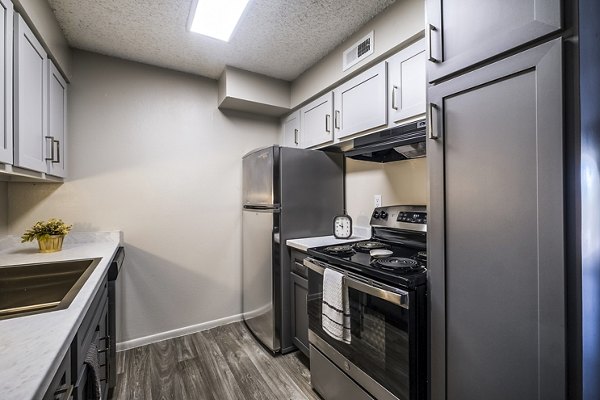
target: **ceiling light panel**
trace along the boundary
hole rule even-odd
[[[247,5],[250,0],[198,0],[194,11],[194,15],[190,29],[191,31],[217,39],[228,42]]]

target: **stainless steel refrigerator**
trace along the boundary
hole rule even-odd
[[[290,331],[290,257],[285,242],[289,239],[332,234],[333,217],[344,211],[344,163],[342,154],[319,151],[272,146],[252,151],[243,157],[243,210],[242,309],[244,321],[257,339],[273,352],[287,352],[294,349]]]

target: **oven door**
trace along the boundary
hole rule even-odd
[[[414,400],[425,398],[425,337],[421,338],[425,333],[425,288],[418,288],[413,291],[405,291],[379,283],[312,258],[308,258],[303,261],[309,271],[308,313],[309,317],[309,341],[343,371],[378,400],[389,399]],[[349,298],[351,318],[351,343],[347,344],[331,337],[322,328],[323,273],[327,267],[344,273]]]

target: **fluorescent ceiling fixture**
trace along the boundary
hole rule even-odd
[[[249,0],[198,0],[195,11],[190,30],[197,33],[228,42],[240,18],[244,11]]]

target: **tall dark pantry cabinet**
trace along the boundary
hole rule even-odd
[[[428,68],[429,138],[427,145],[430,180],[430,201],[428,234],[430,299],[430,395],[432,400],[505,400],[510,399],[565,400],[567,396],[567,315],[565,258],[564,117],[563,31],[564,11],[560,0],[427,0],[429,55]]]

